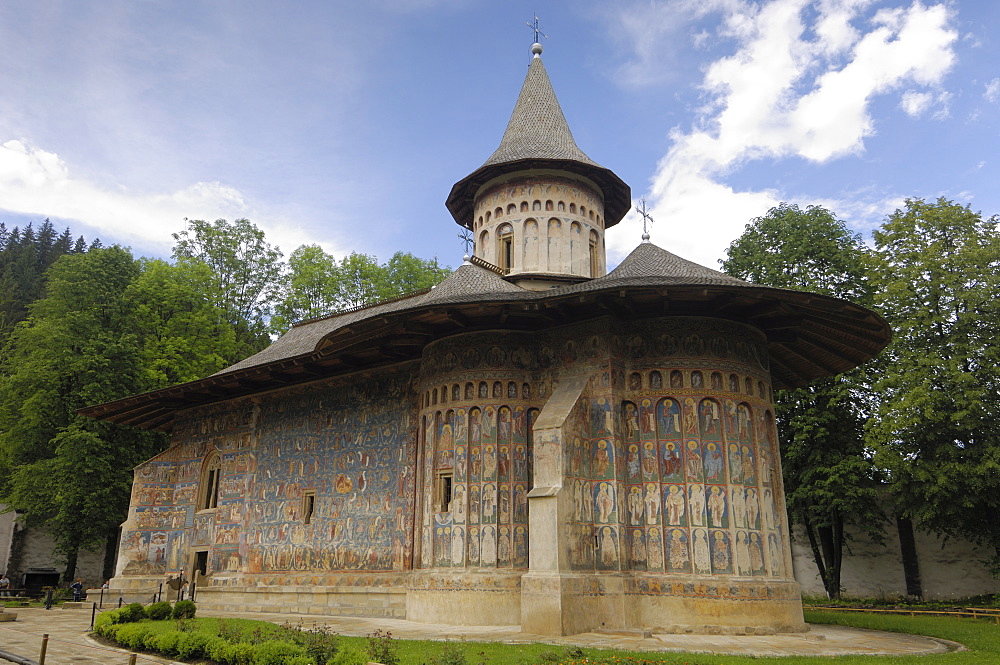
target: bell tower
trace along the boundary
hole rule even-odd
[[[456,222],[472,232],[476,256],[499,267],[511,282],[535,291],[603,276],[607,273],[605,257],[605,230],[619,222],[631,206],[630,189],[615,173],[593,161],[577,146],[556,97],[541,59],[542,45],[536,42],[532,47],[533,58],[519,96],[498,149],[476,171],[454,185],[446,203]]]

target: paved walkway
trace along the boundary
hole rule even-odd
[[[325,626],[342,635],[363,636],[378,628],[391,631],[395,638],[441,640],[496,641],[511,643],[543,642],[556,645],[666,652],[692,652],[765,656],[809,655],[830,656],[853,654],[880,655],[911,655],[941,653],[954,649],[957,645],[926,637],[833,626],[815,625],[808,633],[765,636],[654,635],[650,637],[596,633],[589,633],[565,637],[540,636],[520,632],[517,626],[444,626],[392,619],[366,619],[346,617],[320,617],[309,615],[202,612],[202,616],[256,618],[284,623]],[[90,623],[91,611],[82,609],[64,609],[18,608],[16,622],[0,623],[0,649],[37,660],[43,632],[50,635],[45,665],[127,665],[128,653],[107,648],[86,636]],[[174,661],[139,654],[138,663],[168,664]]]

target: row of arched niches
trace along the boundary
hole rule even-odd
[[[528,339],[515,333],[479,333],[437,345],[426,354],[421,379],[420,461],[422,494],[420,561],[421,567],[526,569],[528,548],[528,493],[532,486],[534,420],[564,375],[589,376],[590,382],[564,442],[564,480],[561,495],[567,563],[573,569],[583,571],[641,571],[667,574],[787,577],[785,530],[770,383],[758,359],[760,337],[748,337],[739,324],[689,319],[687,336],[718,332],[727,344],[696,344],[705,351],[699,356],[628,353],[633,334],[615,339],[613,322],[594,322],[549,336],[533,335],[535,358],[546,344],[558,348],[603,325],[602,354],[581,351],[592,346],[586,336],[575,345],[582,350],[570,361],[524,370],[513,359]],[[482,360],[468,369],[462,361],[462,350],[474,349]],[[721,349],[735,349],[739,341],[745,345],[741,357]],[[447,506],[443,502],[443,477],[450,483]],[[569,341],[557,337],[577,332]],[[494,346],[505,355],[501,364]],[[613,356],[616,348],[628,361]]]

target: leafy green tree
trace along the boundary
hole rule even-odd
[[[128,433],[77,415],[77,408],[122,397],[144,388],[140,340],[133,327],[130,309],[122,296],[140,272],[127,250],[113,247],[63,257],[54,263],[49,273],[46,297],[30,305],[30,317],[15,328],[5,354],[0,385],[0,453],[4,470],[3,502],[21,511],[28,526],[46,524],[53,529],[58,551],[67,557],[66,579],[72,578],[79,549],[94,547],[112,537],[128,506],[129,468],[154,453],[163,442],[158,436],[137,432]],[[81,458],[81,449],[91,454]],[[109,468],[118,472],[103,475]]]
[[[115,246],[61,257],[48,272],[46,296],[31,305],[29,318],[14,328],[0,367],[0,501],[22,512],[27,526],[46,526],[52,530],[59,552],[66,556],[66,580],[73,577],[79,551],[105,544],[112,547],[129,505],[133,467],[161,451],[167,442],[163,435],[97,421],[76,414],[79,408],[198,378],[221,369],[236,342],[235,330],[212,298],[213,273],[205,263],[181,260],[175,267],[160,261],[135,261],[127,250]]]
[[[278,331],[287,330],[294,322],[326,315],[333,311],[336,295],[335,283],[336,260],[317,245],[302,245],[290,254],[289,261],[289,269],[282,298],[276,306],[272,327]]]
[[[334,272],[335,284],[334,305],[335,312],[365,306],[383,299],[389,289],[386,272],[374,256],[352,252],[337,265]]]
[[[58,257],[75,251],[68,227],[61,235],[57,236],[52,224],[46,218],[36,233],[32,224],[28,224],[23,230],[17,227],[10,231],[0,222],[0,341],[10,333],[14,325],[26,317],[28,305],[42,296],[44,289],[44,276],[46,271]]]
[[[843,375],[821,379],[804,388],[776,392],[776,414],[781,450],[786,501],[791,521],[801,524],[807,536],[819,574],[830,598],[840,597],[842,556],[847,538],[844,525],[853,524],[879,540],[884,516],[879,508],[877,472],[865,448],[863,428],[870,390],[863,370],[859,369]],[[851,233],[830,211],[816,205],[803,209],[785,202],[749,224],[741,237],[731,243],[722,265],[725,273],[762,285],[811,291],[848,299],[859,304],[870,304],[870,287],[865,274],[866,249],[860,236]]]
[[[896,335],[885,353],[876,387],[880,395],[877,414],[869,423],[868,439],[878,449],[878,461],[887,468],[897,509],[920,527],[981,544],[992,551],[994,573],[1000,573],[1000,405],[1000,345],[996,344],[1000,318],[1000,239],[996,218],[986,219],[966,206],[941,198],[933,202],[910,198],[873,234],[877,251],[872,273],[879,286],[874,302],[892,324]]]
[[[383,298],[390,298],[431,288],[445,279],[451,272],[450,268],[439,264],[437,258],[426,260],[405,252],[396,252],[385,265],[386,275]]]
[[[247,219],[238,219],[231,223],[224,219],[214,221],[186,220],[187,228],[173,235],[175,242],[173,257],[178,260],[200,260],[211,268],[215,276],[215,299],[226,312],[230,323],[236,327],[239,344],[235,355],[228,360],[235,361],[262,349],[270,342],[267,333],[273,304],[278,297],[283,266],[281,250],[267,243],[264,232]]]
[[[135,331],[141,339],[141,362],[145,382],[153,386],[161,387],[199,379],[225,368],[237,351],[236,329],[228,319],[225,310],[211,299],[214,277],[210,267],[199,261],[182,260],[172,265],[163,261],[142,259],[140,263],[141,273],[123,294],[131,308]]]
[[[451,272],[449,268],[440,266],[436,259],[425,260],[408,253],[398,252],[383,265],[373,256],[353,252],[339,262],[316,245],[303,245],[293,252],[289,260],[289,269],[282,298],[275,308],[276,315],[272,321],[274,331],[281,332],[297,321],[331,314],[420,291],[439,283]]]

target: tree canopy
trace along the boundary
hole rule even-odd
[[[401,252],[384,265],[368,255],[353,254],[338,262],[316,246],[302,246],[293,253],[287,270],[280,253],[248,219],[234,222],[187,220],[187,228],[175,235],[174,262],[134,258],[127,248],[71,240],[68,229],[58,237],[47,220],[37,231],[31,226],[9,230],[0,223],[0,342],[7,338],[0,354],[0,501],[19,511],[26,526],[49,526],[66,561],[65,577],[73,577],[79,550],[106,544],[111,547],[128,509],[133,467],[158,453],[166,444],[165,436],[77,416],[78,408],[205,377],[267,345],[270,333],[301,318],[323,315],[423,288],[443,279],[448,269]]]
[[[383,265],[375,257],[354,252],[339,261],[325,252],[318,245],[304,245],[293,252],[289,259],[289,272],[284,284],[283,296],[277,305],[272,329],[277,332],[285,331],[293,322],[331,314],[424,290],[442,281],[450,272],[449,268],[440,266],[436,259],[425,260],[404,252],[397,252]]]
[[[876,230],[873,276],[879,286],[874,303],[894,327],[895,337],[882,358],[877,382],[878,408],[868,427],[868,440],[878,451],[878,461],[887,469],[898,509],[926,529],[986,545],[994,554],[994,571],[1000,571],[1000,433],[1000,347],[996,339],[1000,321],[1000,238],[996,218],[985,219],[970,208],[942,198],[932,202],[911,198]]]
[[[212,269],[214,300],[226,312],[228,320],[237,329],[237,346],[230,360],[235,361],[262,349],[269,343],[268,333],[269,321],[280,287],[283,266],[281,250],[267,242],[264,232],[246,218],[240,218],[231,223],[224,219],[208,222],[201,220],[186,220],[187,228],[173,235],[175,242],[173,257],[179,261],[201,260]]]
[[[853,524],[879,539],[884,514],[879,510],[877,472],[863,442],[869,387],[864,371],[859,369],[847,374],[820,380],[805,388],[778,391],[775,398],[787,509],[792,520],[804,527],[818,571],[829,597],[840,597],[841,565],[846,538],[845,524]],[[722,265],[725,273],[763,285],[806,290],[848,299],[861,304],[871,304],[871,290],[865,269],[867,251],[860,235],[851,233],[830,211],[816,205],[804,209],[784,203],[748,224],[743,234],[731,244]]]

